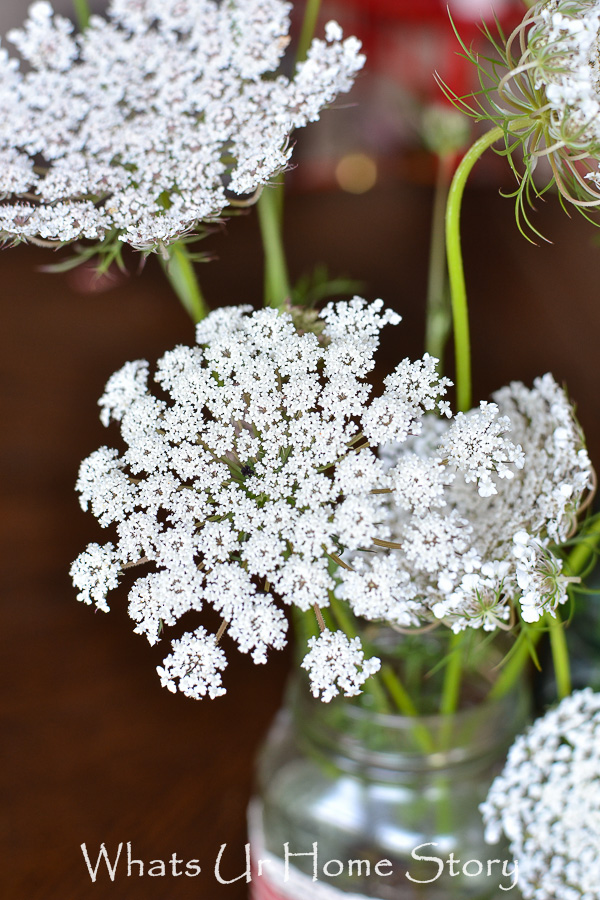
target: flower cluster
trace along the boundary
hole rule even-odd
[[[583,208],[600,205],[600,173],[589,170],[594,161],[600,161],[600,103],[598,43],[600,34],[600,0],[542,0],[532,5],[505,45],[495,45],[503,63],[493,57],[487,69],[474,54],[468,53],[482,73],[482,85],[489,104],[476,117],[490,119],[504,131],[507,152],[511,159],[517,147],[522,149],[525,166],[523,175],[519,163],[513,163],[513,169],[520,181],[519,206],[523,211],[523,198],[529,196],[538,162],[547,158],[552,172],[551,177],[564,199]],[[467,112],[475,113],[467,104],[460,101]]]
[[[345,696],[356,696],[365,680],[380,669],[380,661],[376,656],[365,661],[359,637],[350,640],[342,631],[331,632],[326,628],[318,638],[310,638],[308,644],[310,649],[302,663],[302,667],[308,671],[311,679],[313,696],[321,698],[324,702],[328,702],[339,693],[343,692]]]
[[[66,243],[82,237],[100,240],[112,236],[141,249],[157,249],[205,221],[215,220],[229,203],[228,197],[254,192],[287,166],[291,151],[289,137],[292,130],[317,119],[321,109],[348,88],[365,60],[355,37],[343,41],[341,30],[333,21],[326,26],[326,40],[315,39],[293,79],[274,74],[288,43],[289,2],[272,0],[112,0],[106,20],[94,15],[83,35],[73,35],[71,22],[55,14],[47,0],[36,0],[23,27],[7,35],[29,66],[24,74],[4,49],[0,49],[0,196],[10,196],[10,202],[0,205],[0,238],[13,240],[40,239]]]
[[[123,454],[103,446],[82,463],[77,484],[83,508],[90,507],[103,526],[116,524],[118,542],[88,547],[73,564],[72,575],[82,601],[106,609],[106,592],[114,587],[124,567],[150,561],[155,570],[137,580],[129,593],[129,614],[152,644],[187,611],[210,606],[221,615],[229,638],[258,662],[265,662],[267,649],[285,644],[286,622],[282,607],[327,608],[335,590],[356,615],[404,627],[441,618],[456,628],[496,625],[507,617],[511,599],[522,593],[534,618],[561,600],[560,559],[550,575],[551,542],[563,541],[590,477],[589,462],[565,395],[547,375],[532,391],[515,384],[479,409],[453,418],[444,398],[449,382],[436,373],[435,359],[403,360],[386,379],[384,393],[372,399],[367,381],[382,326],[400,319],[381,303],[358,299],[325,307],[316,332],[297,332],[291,313],[236,307],[216,310],[197,326],[197,347],[177,347],[159,360],[155,380],[163,390],[160,398],[149,391],[147,362],[130,362],[111,377],[101,401],[103,423],[118,421],[127,448]],[[328,700],[338,687],[353,694],[378,663],[363,658],[358,642],[324,628],[305,660],[315,692]],[[224,658],[214,636],[200,629],[176,642],[160,673],[164,684],[195,696],[220,693]]]
[[[488,842],[496,843],[504,831],[509,840],[512,854],[519,860],[519,887],[526,900],[597,900],[600,881],[600,857],[598,853],[598,836],[600,828],[600,695],[586,689],[570,696],[532,725],[527,732],[517,738],[509,753],[504,771],[494,781],[482,809]]]
[[[600,3],[596,0],[580,0],[576,2],[561,0],[551,0],[537,8],[533,16],[533,24],[528,36],[528,53],[534,64],[531,75],[536,87],[543,90],[551,110],[549,122],[549,139],[573,150],[596,156],[600,150],[600,127],[598,123],[600,108],[598,41],[600,29]]]
[[[407,614],[417,600],[456,631],[472,626],[492,630],[510,620],[515,599],[519,598],[520,617],[532,623],[567,599],[568,576],[562,573],[562,560],[553,554],[554,546],[565,541],[575,526],[575,516],[584,493],[593,486],[593,472],[573,410],[564,393],[549,374],[535,380],[532,390],[517,382],[496,392],[493,403],[482,403],[479,408],[448,422],[428,417],[420,435],[401,445],[385,449],[395,489],[388,519],[397,549],[391,551],[385,567],[405,574],[404,603]],[[344,588],[345,596],[361,590],[356,578]],[[398,586],[393,593],[396,609],[401,595]],[[512,443],[508,443],[503,433],[509,432]]]

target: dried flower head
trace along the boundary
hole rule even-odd
[[[600,827],[600,695],[587,688],[568,697],[517,738],[509,753],[505,768],[492,784],[487,798],[481,807],[486,827],[486,840],[496,844],[503,831],[509,840],[511,851],[519,863],[519,889],[527,900],[597,900],[600,881],[600,856],[597,851]]]
[[[216,219],[228,204],[228,196],[251,194],[287,165],[291,153],[290,132],[318,118],[321,109],[349,87],[364,61],[357,39],[342,40],[341,29],[333,22],[326,27],[326,40],[315,40],[293,78],[274,76],[288,42],[290,3],[277,0],[111,0],[106,20],[94,15],[83,35],[74,35],[70,21],[55,14],[47,0],[37,0],[24,26],[8,35],[29,67],[24,73],[4,49],[0,50],[0,194],[11,199],[0,206],[0,238],[7,240],[44,240],[61,243],[81,238],[120,240],[144,250],[160,248],[204,222]]]
[[[508,158],[521,184],[517,193],[519,210],[527,221],[525,202],[545,189],[532,183],[540,159],[548,159],[552,174],[550,184],[555,183],[563,199],[582,209],[600,206],[600,176],[595,165],[600,159],[600,107],[599,68],[600,2],[596,0],[542,0],[531,7],[504,45],[493,41],[501,60],[489,58],[487,67],[477,56],[469,52],[470,57],[481,71],[483,91],[489,103],[476,113],[466,102],[463,107],[481,119],[490,119],[504,130]],[[524,174],[512,156],[521,147],[525,166]]]
[[[326,306],[315,331],[298,332],[291,313],[237,307],[216,310],[197,326],[197,347],[177,347],[158,362],[155,380],[163,390],[160,398],[149,391],[147,362],[130,362],[111,377],[101,401],[103,423],[120,422],[125,453],[103,447],[82,463],[77,484],[83,508],[90,507],[103,526],[116,524],[117,542],[89,546],[74,563],[71,572],[81,600],[107,610],[106,592],[114,587],[122,569],[140,562],[152,563],[153,571],[137,579],[129,594],[129,615],[152,644],[185,613],[212,606],[227,624],[227,637],[261,664],[269,647],[283,647],[287,627],[283,607],[327,608],[335,589],[356,615],[403,627],[437,620],[437,615],[456,628],[503,623],[518,588],[517,567],[533,569],[527,588],[536,616],[558,601],[537,588],[535,561],[513,554],[514,537],[525,529],[546,563],[551,541],[563,540],[591,473],[566,397],[547,375],[532,392],[514,384],[503,399],[443,423],[436,413],[451,414],[444,397],[449,382],[437,374],[435,359],[403,360],[386,379],[384,393],[371,399],[367,381],[382,326],[400,319],[380,302],[358,299]],[[311,645],[305,662],[315,692],[327,700],[339,689],[353,694],[379,663],[364,659],[358,641],[326,629]],[[220,692],[224,659],[214,637],[201,629],[178,640],[160,672],[163,683],[193,696]],[[507,587],[493,608],[476,606],[505,580]],[[378,447],[394,442],[394,460],[378,458]],[[511,427],[527,451],[514,442]]]

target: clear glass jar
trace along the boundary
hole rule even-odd
[[[506,895],[506,888],[515,883],[514,864],[505,847],[485,845],[479,808],[513,738],[525,725],[529,711],[529,694],[524,688],[498,701],[477,704],[450,716],[405,717],[371,712],[346,700],[324,704],[312,699],[305,684],[294,682],[286,704],[273,725],[258,760],[258,788],[249,813],[250,844],[253,863],[251,900],[350,900],[354,898],[379,898],[383,900],[489,900]]]

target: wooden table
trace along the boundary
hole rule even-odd
[[[154,669],[164,654],[132,633],[123,591],[114,594],[110,616],[78,604],[68,576],[69,563],[89,541],[109,538],[78,506],[73,487],[80,460],[99,445],[117,440],[98,423],[96,401],[108,376],[127,359],[155,358],[177,343],[193,341],[193,330],[169,291],[154,259],[141,274],[107,292],[78,293],[77,277],[43,274],[36,269],[52,256],[34,248],[16,248],[0,255],[3,323],[0,354],[0,400],[3,422],[1,499],[3,716],[2,729],[1,875],[8,900],[77,900],[87,898],[243,900],[248,894],[243,879],[225,887],[216,883],[212,870],[220,845],[227,844],[223,872],[230,879],[242,873],[246,802],[250,793],[254,753],[280,701],[287,665],[286,654],[273,654],[270,664],[259,668],[234,653],[226,675],[227,697],[198,703],[162,690]],[[598,348],[600,337],[600,253],[592,227],[575,217],[570,222],[551,200],[537,220],[557,244],[532,247],[515,230],[511,203],[482,188],[468,195],[464,217],[467,273],[472,301],[476,397],[515,377],[527,381],[551,368],[576,397],[594,458],[600,459]],[[430,189],[398,184],[355,198],[334,193],[293,197],[288,204],[287,238],[294,275],[323,259],[333,273],[364,279],[366,296],[381,296],[405,315],[405,323],[385,337],[385,364],[420,354]],[[211,304],[260,301],[261,260],[255,219],[239,218],[205,243],[221,257],[199,271]],[[120,842],[142,861],[180,859],[198,859],[203,870],[198,877],[127,874],[123,861],[112,883],[104,870],[92,885],[80,847],[84,842],[94,860],[103,841],[112,858]]]

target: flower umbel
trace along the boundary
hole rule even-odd
[[[404,444],[385,449],[389,476],[395,484],[405,484],[408,469],[422,495],[431,498],[427,508],[415,507],[413,513],[402,492],[392,495],[388,521],[398,549],[391,551],[398,569],[411,573],[405,589],[417,595],[434,616],[459,631],[471,626],[492,631],[510,620],[515,603],[522,619],[533,623],[566,601],[569,578],[561,574],[562,560],[554,552],[571,534],[583,495],[593,487],[593,473],[583,438],[566,395],[549,374],[535,380],[532,390],[517,382],[495,393],[492,403],[482,403],[480,409],[457,415],[451,422],[427,417],[420,435]]]
[[[461,105],[479,119],[488,119],[501,128],[506,142],[506,152],[520,184],[517,193],[518,209],[526,221],[525,203],[548,188],[534,185],[534,176],[540,160],[547,159],[551,169],[551,184],[555,183],[563,199],[582,209],[600,206],[600,175],[595,164],[600,163],[600,100],[599,73],[600,2],[596,0],[544,0],[534,4],[527,12],[522,22],[504,44],[496,42],[487,32],[501,59],[489,58],[487,66],[468,50],[467,54],[480,70],[483,92],[488,104],[480,103],[481,111],[472,109],[461,97]],[[521,148],[525,172],[514,158],[517,148]]]
[[[302,664],[303,668],[309,671],[314,696],[328,702],[342,690],[345,696],[356,696],[365,680],[380,669],[380,660],[375,657],[365,661],[359,638],[355,637],[351,640],[341,631],[331,632],[325,629],[318,638],[313,637],[309,641],[310,652],[306,656]]]
[[[73,35],[71,22],[55,14],[47,0],[36,0],[23,27],[7,35],[31,69],[22,73],[5,49],[0,50],[0,194],[11,199],[0,206],[0,239],[16,241],[41,239],[62,244],[81,238],[120,240],[144,250],[156,250],[207,221],[214,221],[235,197],[253,193],[286,167],[292,150],[288,139],[292,130],[317,119],[321,109],[349,87],[364,61],[357,39],[341,40],[341,30],[332,23],[326,28],[326,40],[314,40],[293,79],[274,74],[288,43],[290,3],[274,0],[112,0],[105,20],[94,15],[83,35]]]
[[[216,310],[197,326],[197,347],[176,347],[158,362],[155,380],[163,390],[160,398],[149,392],[149,366],[143,361],[128,363],[110,379],[101,402],[103,422],[119,421],[126,452],[101,448],[82,463],[77,484],[83,508],[90,506],[103,527],[115,523],[119,540],[102,548],[92,544],[72,565],[80,599],[106,609],[106,592],[114,587],[120,570],[138,563],[152,563],[153,571],[137,579],[129,594],[129,614],[151,643],[186,613],[210,606],[220,614],[229,637],[258,663],[265,662],[268,647],[281,648],[286,640],[285,606],[326,609],[335,590],[355,615],[401,627],[443,621],[457,630],[469,627],[495,628],[505,620],[519,589],[513,537],[525,529],[548,555],[551,542],[563,540],[591,477],[589,463],[566,396],[548,375],[532,391],[515,384],[476,411],[444,421],[435,412],[450,413],[444,398],[449,382],[438,376],[432,357],[402,361],[386,379],[383,394],[372,399],[367,381],[382,326],[400,319],[381,303],[358,299],[326,306],[315,331],[297,332],[291,313],[236,307]],[[358,640],[324,627],[312,644],[305,662],[316,693],[327,701],[339,690],[353,695],[379,662],[365,659]],[[220,693],[224,658],[214,636],[197,631],[176,641],[161,673],[163,683],[193,696]],[[546,572],[538,597],[535,577],[526,587],[538,617],[548,605]],[[382,441],[395,443],[381,458],[376,454]]]
[[[503,831],[509,840],[511,851],[519,863],[519,887],[526,900],[596,900],[600,881],[600,857],[598,853],[598,836],[600,829],[600,695],[587,689],[569,696],[517,738],[509,753],[504,771],[494,781],[485,802],[481,807],[486,827],[486,840],[496,844]]]

